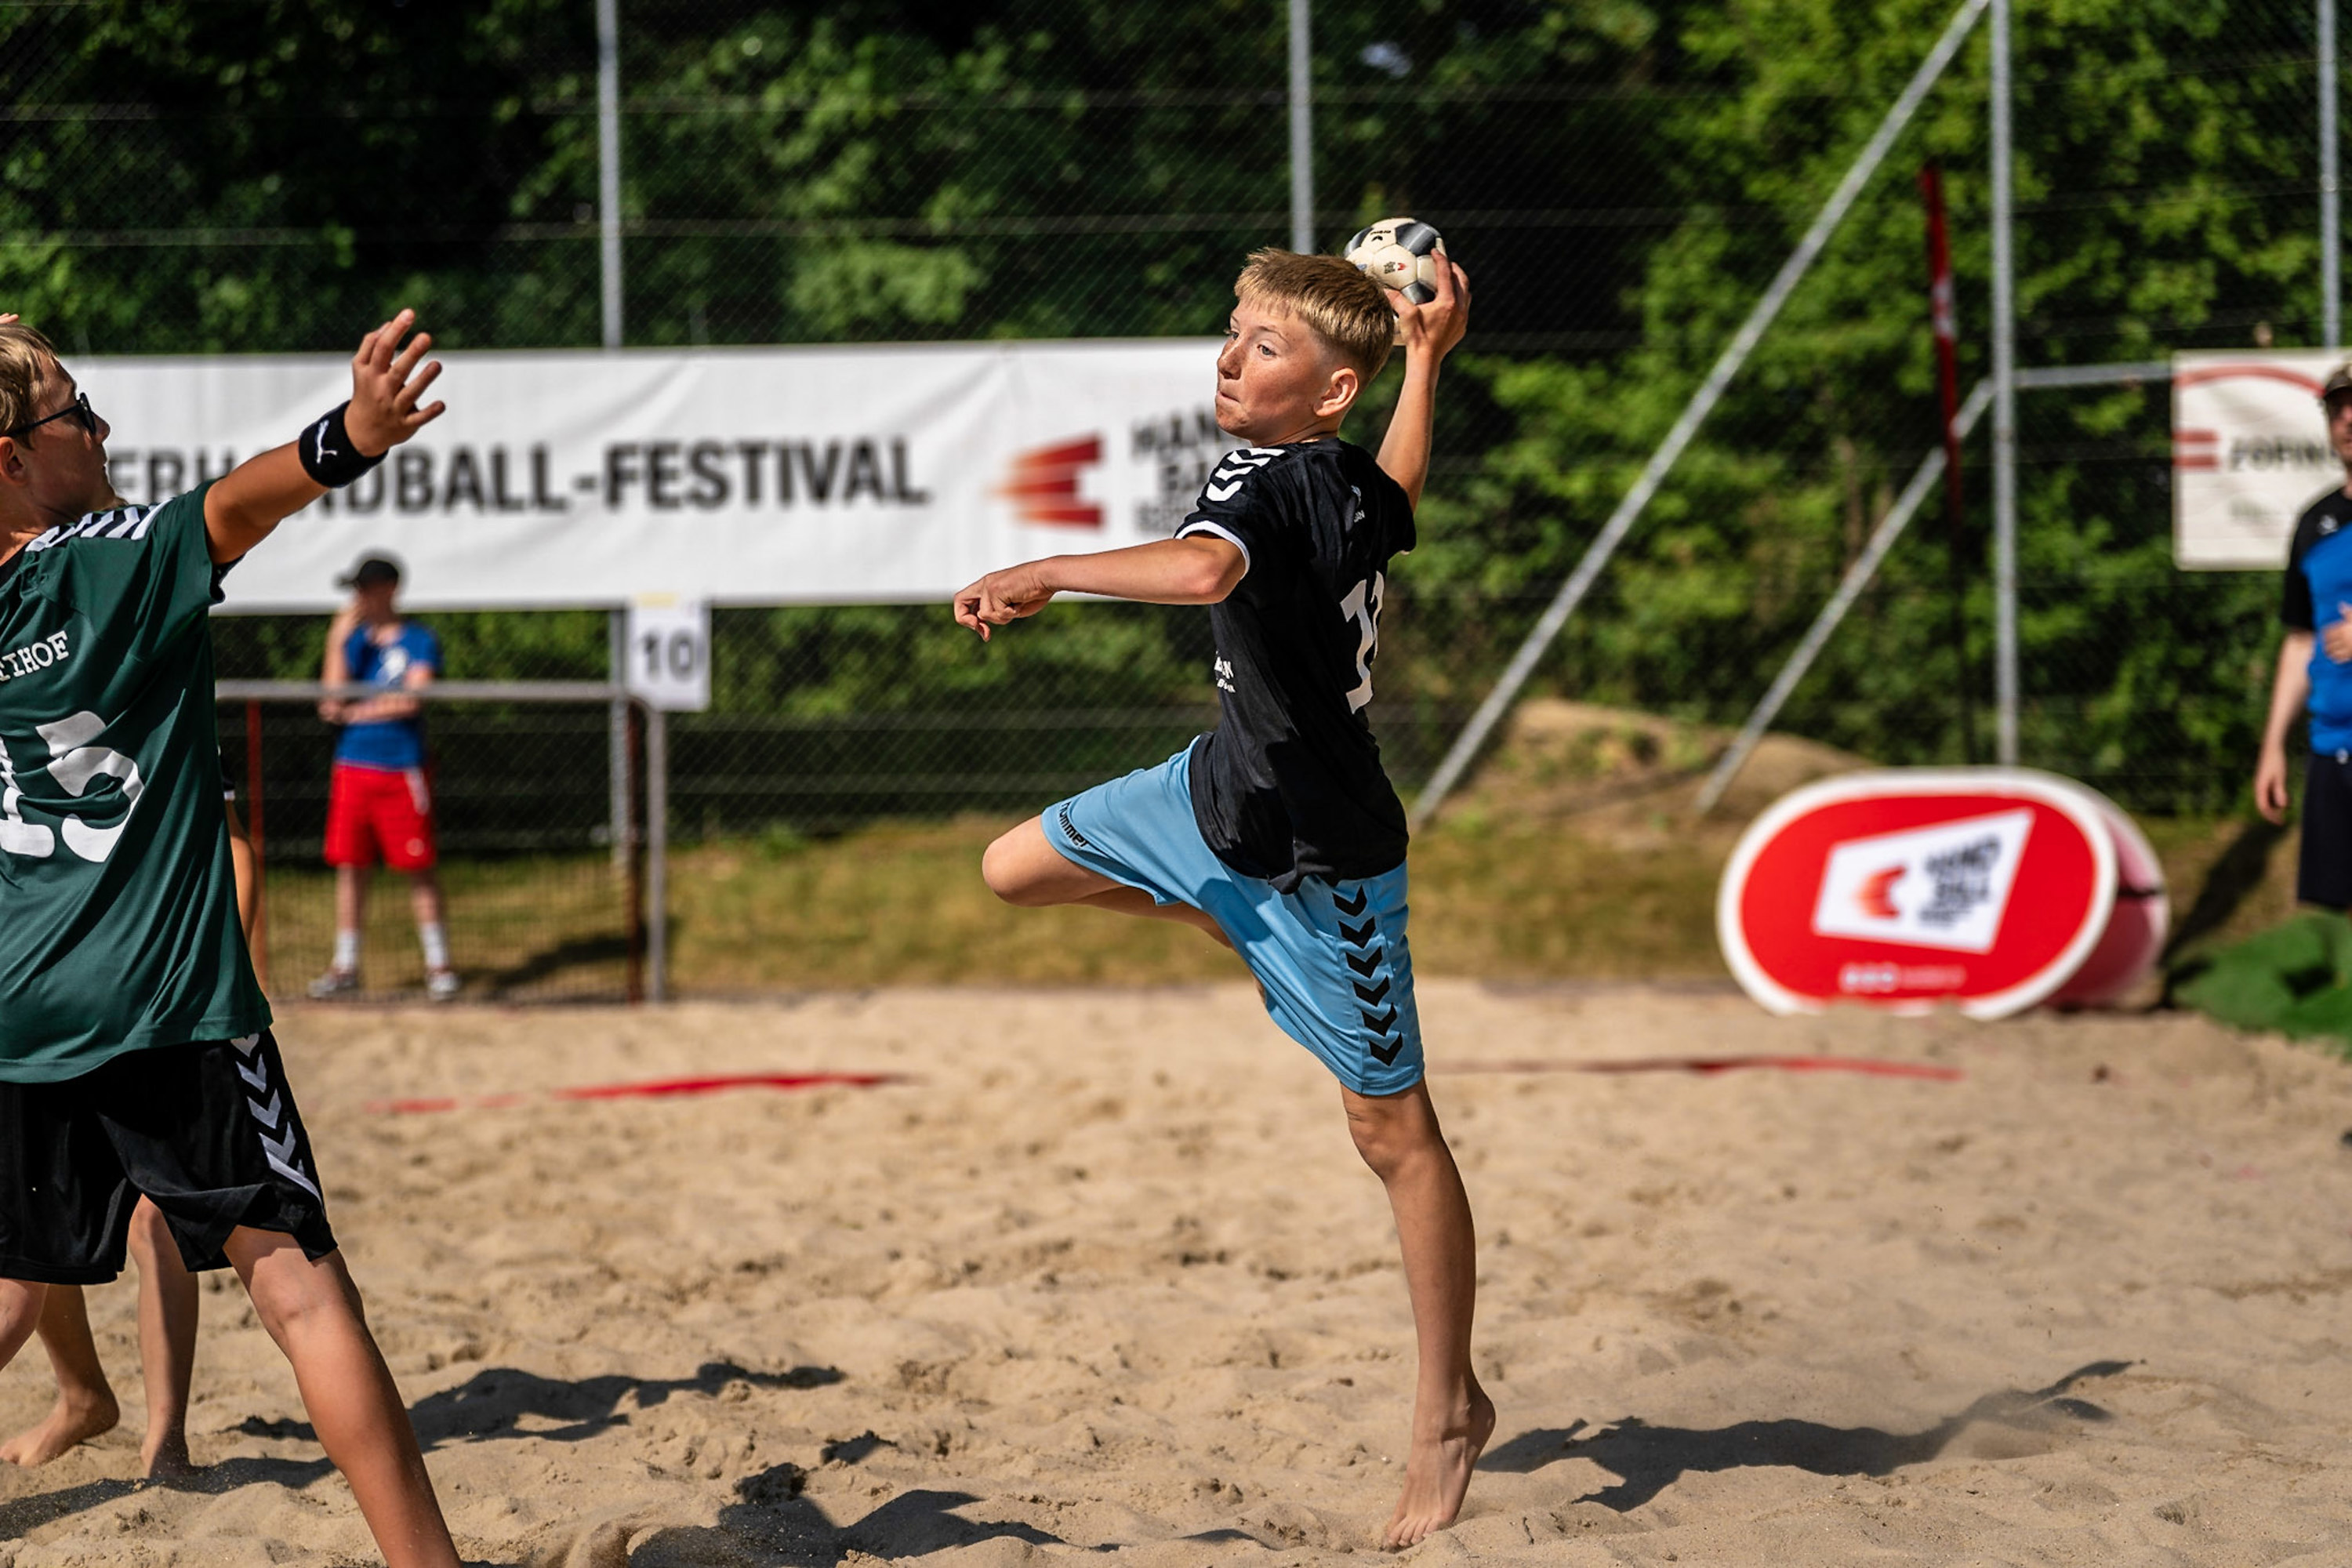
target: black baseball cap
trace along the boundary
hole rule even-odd
[[[335,579],[336,586],[345,588],[367,588],[382,584],[398,584],[402,578],[402,572],[398,563],[388,557],[372,554],[361,558],[350,571]]]
[[[2318,395],[2323,404],[2332,405],[2337,397],[2352,394],[2352,361],[2347,361],[2331,372]]]

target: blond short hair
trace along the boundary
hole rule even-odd
[[[1302,254],[1276,248],[1262,248],[1251,254],[1234,286],[1238,300],[1272,306],[1296,317],[1345,363],[1356,368],[1367,384],[1378,375],[1389,358],[1396,330],[1396,317],[1386,300],[1384,288],[1350,263],[1338,257]]]
[[[39,331],[21,323],[0,324],[0,433],[13,432],[37,417],[38,385],[47,367],[59,363],[55,346]]]

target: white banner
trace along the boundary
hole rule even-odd
[[[404,602],[416,609],[619,605],[650,593],[726,605],[941,600],[983,572],[1040,554],[1097,551],[1168,536],[1220,455],[1234,447],[1213,424],[1216,339],[797,349],[449,353],[432,395],[447,397],[451,411],[362,480],[289,519],[226,578],[227,611],[324,611],[344,599],[332,582],[364,553],[391,553],[404,563]],[[131,502],[162,500],[288,439],[350,392],[347,358],[307,356],[195,359],[69,358],[69,367],[113,429],[109,447],[114,485]]]
[[[2345,468],[2331,449],[2318,394],[2341,354],[2282,351],[2181,353],[2174,358],[2173,399],[2176,564],[2183,569],[2284,569],[2295,519],[2322,493],[2345,483]]]

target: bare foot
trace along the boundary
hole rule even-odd
[[[81,1443],[110,1430],[119,1421],[119,1409],[110,1393],[68,1399],[62,1392],[48,1415],[34,1426],[0,1444],[0,1460],[27,1468],[43,1465]]]
[[[184,1429],[166,1431],[159,1437],[152,1433],[142,1448],[144,1475],[150,1479],[166,1481],[183,1479],[195,1475],[198,1469],[192,1462]]]
[[[1416,1434],[1408,1459],[1404,1489],[1383,1535],[1382,1546],[1394,1551],[1409,1547],[1454,1521],[1465,1498],[1474,1467],[1494,1428],[1496,1418],[1493,1404],[1474,1383],[1468,1403],[1457,1420],[1449,1422],[1443,1430],[1425,1437]]]

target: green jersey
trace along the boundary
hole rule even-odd
[[[270,1023],[237,923],[215,731],[208,606],[217,599],[219,573],[208,555],[202,487],[161,504],[92,514],[39,535],[0,567],[0,1082],[43,1082],[80,1076],[126,1050],[254,1034]]]

